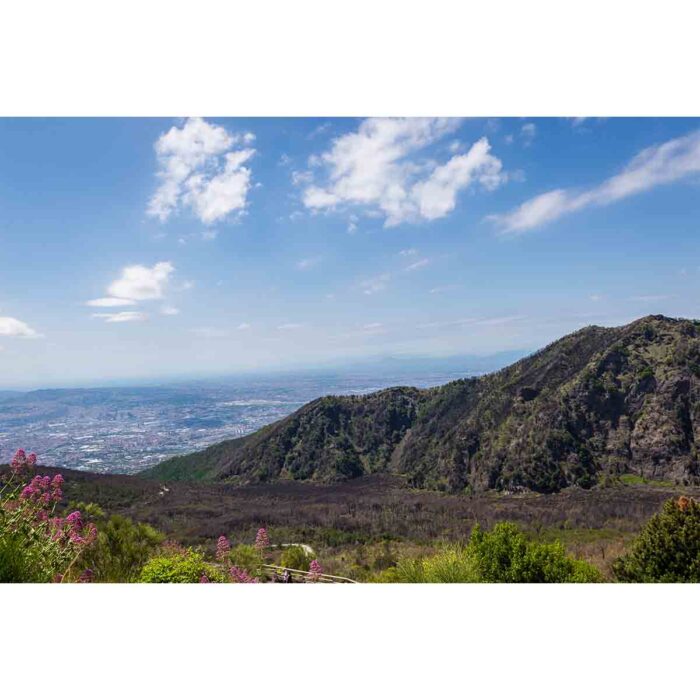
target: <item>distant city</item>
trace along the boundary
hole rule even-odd
[[[137,473],[171,456],[199,450],[223,440],[244,436],[291,413],[308,401],[327,394],[362,394],[395,385],[434,386],[501,366],[512,358],[498,356],[481,361],[439,362],[420,367],[388,361],[346,372],[271,374],[265,376],[166,384],[155,386],[65,389],[45,389],[33,391],[0,393],[0,463],[7,462],[18,447],[37,453],[42,464],[103,473]]]

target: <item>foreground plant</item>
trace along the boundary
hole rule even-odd
[[[613,566],[613,571],[619,581],[648,583],[657,582],[700,582],[700,504],[691,498],[683,496],[675,500],[669,500],[664,503],[661,512],[651,518],[625,555],[618,559]]]
[[[36,464],[36,456],[18,449],[10,465],[10,474],[0,490],[0,582],[60,582],[72,580],[74,566],[85,550],[93,544],[98,534],[94,523],[85,522],[80,512],[76,510],[64,517],[57,514],[56,509],[63,496],[62,488],[64,480],[60,473],[53,477],[36,475],[26,484],[25,480]]]
[[[476,525],[467,545],[447,547],[434,556],[423,559],[404,559],[380,577],[381,582],[426,583],[599,583],[604,579],[598,570],[587,562],[569,557],[560,543],[545,544],[532,541],[512,523],[499,523],[490,531],[485,532]]]

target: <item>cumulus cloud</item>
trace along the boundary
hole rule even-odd
[[[357,130],[335,139],[329,151],[311,158],[311,165],[324,167],[327,175],[326,185],[311,184],[304,189],[302,198],[306,207],[313,210],[333,209],[343,205],[364,207],[370,215],[383,215],[387,227],[410,221],[432,220],[446,216],[455,208],[457,193],[476,183],[487,189],[493,189],[505,181],[501,161],[490,153],[490,144],[486,138],[480,139],[464,153],[456,154],[445,163],[439,164],[421,158],[421,150],[457,129],[460,120],[439,118],[371,118],[363,121]]]
[[[175,268],[170,262],[160,262],[151,267],[140,265],[127,266],[123,268],[121,276],[108,287],[109,298],[114,299],[128,300],[132,302],[146,300],[161,299],[169,279]]]
[[[664,184],[669,184],[700,173],[700,130],[684,136],[644,149],[635,156],[620,173],[591,188],[582,190],[556,189],[541,194],[525,202],[508,214],[489,216],[504,234],[519,234],[556,220],[565,215],[593,206],[605,206]]]
[[[0,316],[0,336],[9,336],[29,338],[33,338],[40,337],[40,335],[26,323],[16,318],[4,316]]]
[[[164,222],[181,208],[188,208],[206,225],[223,219],[232,212],[242,213],[246,209],[248,192],[251,186],[251,170],[245,164],[254,156],[255,150],[248,146],[256,139],[252,133],[232,134],[222,127],[208,122],[200,118],[191,118],[181,127],[173,127],[156,141],[155,148],[159,166],[157,176],[161,183],[149,202],[147,214]]]
[[[103,319],[109,323],[120,323],[138,321],[143,321],[147,319],[146,314],[136,311],[121,311],[123,312],[107,313],[97,313],[93,314],[93,317]]]
[[[144,301],[158,300],[163,299],[170,277],[176,268],[169,262],[165,261],[157,263],[151,267],[140,265],[135,265],[124,267],[119,277],[109,285],[107,292],[108,296],[98,298],[86,302],[87,306],[106,308],[114,307],[133,306]],[[107,322],[120,322],[138,320],[146,320],[146,316],[139,312],[132,311],[117,313],[93,314],[93,318],[102,318]],[[164,305],[161,309],[161,313],[165,315],[175,315],[180,311],[172,306]]]

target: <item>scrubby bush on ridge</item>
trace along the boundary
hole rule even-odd
[[[613,570],[618,580],[625,582],[700,582],[700,505],[693,499],[683,496],[675,500],[670,500],[665,503],[661,511],[650,519],[627,553],[618,559],[613,566]]]
[[[560,543],[544,544],[529,540],[513,523],[498,523],[489,533],[475,526],[467,545],[462,547],[448,546],[436,555],[422,559],[401,559],[394,569],[379,577],[378,581],[414,583],[593,583],[602,581],[603,577],[597,569],[586,562],[569,557]]]

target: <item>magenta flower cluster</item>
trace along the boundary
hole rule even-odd
[[[310,562],[309,568],[309,579],[313,581],[318,581],[320,577],[323,573],[323,569],[319,561],[315,559]]]
[[[248,572],[241,568],[235,566],[231,566],[229,570],[229,577],[232,582],[237,583],[259,583],[259,579],[251,576]]]
[[[31,469],[36,465],[37,457],[33,452],[28,455],[26,453],[23,449],[18,449],[12,459],[10,466],[12,473],[16,475],[21,473],[25,469]]]
[[[93,523],[84,523],[81,513],[78,511],[74,511],[64,518],[58,517],[49,519],[49,526],[52,540],[65,543],[69,542],[76,545],[87,546],[93,543],[97,537],[97,529]]]
[[[270,546],[270,542],[268,534],[266,528],[263,527],[258,530],[255,541],[255,547],[262,552]]]
[[[95,541],[98,533],[94,523],[85,522],[80,511],[75,511],[64,517],[54,515],[58,503],[63,499],[63,475],[57,474],[53,476],[34,475],[23,487],[21,481],[0,502],[1,526],[14,533],[16,537],[26,537],[27,546],[40,546],[46,573],[55,581],[70,580],[68,576],[72,567],[78,560],[84,549]],[[25,470],[36,466],[37,460],[35,453],[28,454],[20,448],[14,455],[11,464],[12,477],[6,486]],[[94,572],[85,569],[77,580],[90,583],[94,578]]]
[[[43,506],[47,506],[52,503],[56,503],[60,501],[62,497],[62,485],[64,481],[63,477],[58,473],[52,480],[49,476],[34,476],[29,484],[23,488],[20,494],[20,499],[33,502]]]
[[[216,556],[217,560],[222,562],[227,559],[230,551],[230,543],[228,539],[222,534],[217,541]]]

